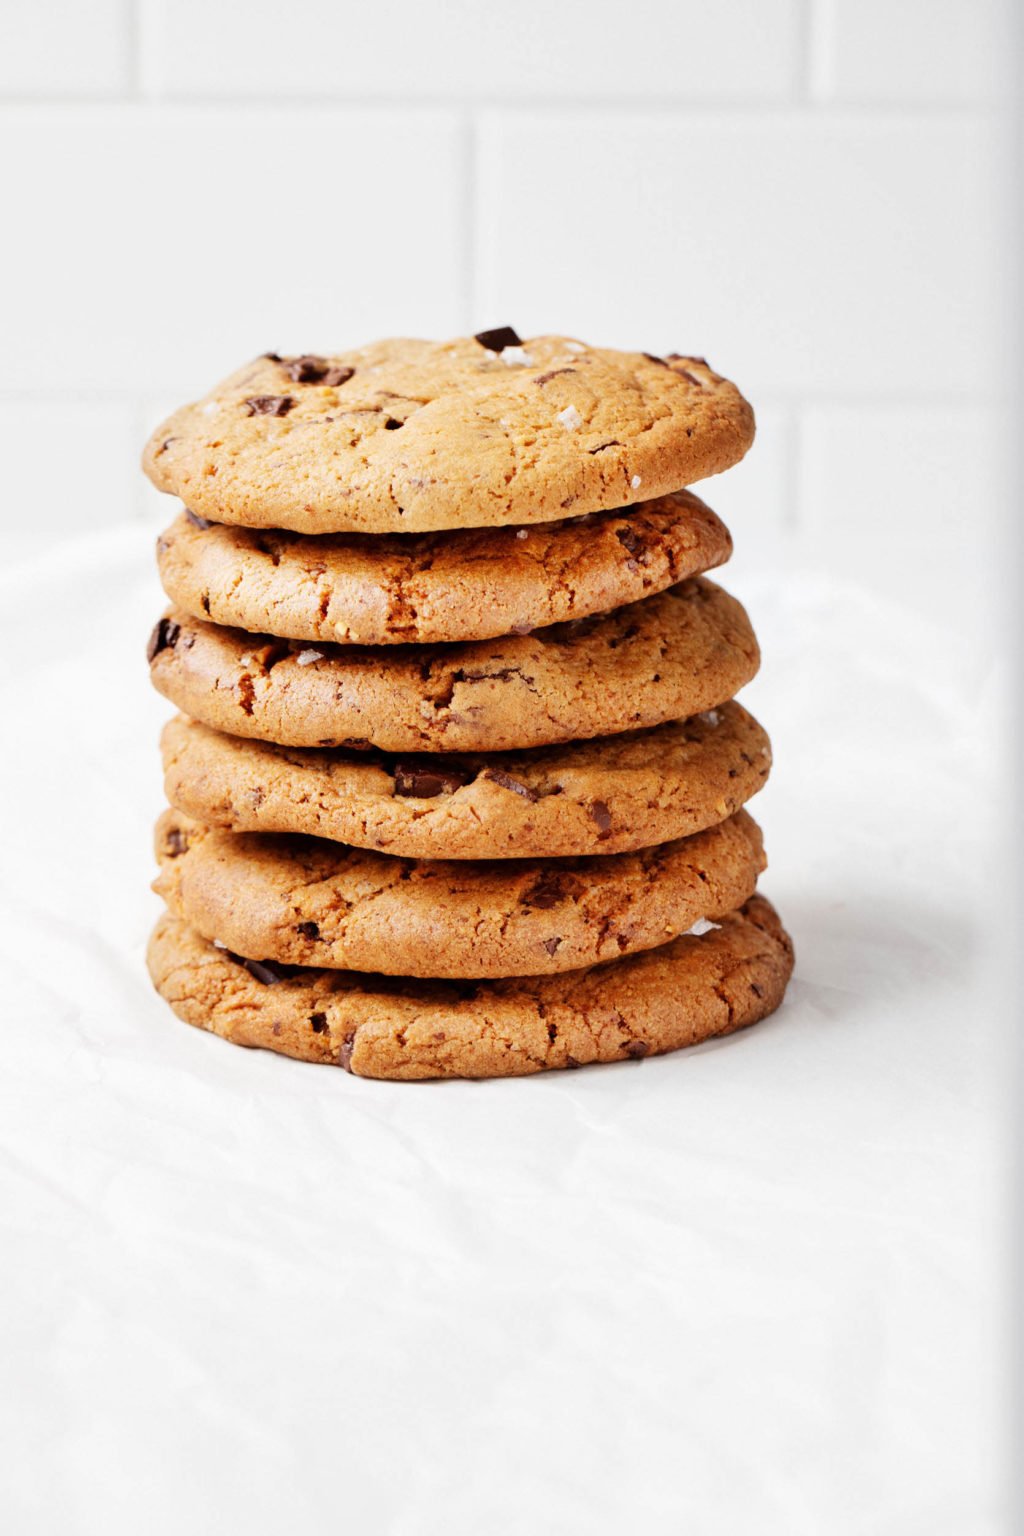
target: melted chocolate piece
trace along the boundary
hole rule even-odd
[[[174,647],[180,635],[180,624],[166,617],[159,621],[152,632],[147,645],[147,660],[151,663],[162,650]]]
[[[539,793],[512,776],[496,769],[487,769],[482,776],[500,787],[518,795],[531,802],[536,802],[539,798]]]
[[[475,335],[474,339],[487,350],[499,353],[506,347],[513,346],[522,346],[523,342],[514,329],[508,325],[484,331]]]
[[[293,408],[295,401],[292,396],[256,396],[247,398],[244,402],[249,416],[264,415],[274,417],[283,417]]]
[[[354,376],[355,370],[351,367],[329,364],[325,359],[312,355],[304,355],[297,358],[283,360],[283,365],[292,380],[297,383],[321,383],[336,388]]]
[[[352,1072],[351,1062],[355,1041],[355,1030],[345,1036],[340,1045],[338,1053],[338,1065],[348,1072]]]
[[[637,558],[646,553],[646,547],[642,538],[632,529],[627,527],[616,530],[616,537],[631,556]]]
[[[549,956],[554,956],[562,941],[561,936],[557,937],[552,937],[544,941],[543,945]]]
[[[565,897],[565,889],[558,875],[552,872],[547,872],[541,876],[537,883],[520,898],[522,904],[541,910],[548,910],[556,906]]]
[[[185,514],[188,520],[198,529],[202,531],[208,530],[212,525],[210,521],[196,514],[190,509],[186,507]]]
[[[257,961],[246,958],[225,950],[227,957],[242,967],[256,980],[264,985],[275,985],[295,973],[296,967],[280,965],[269,961]]]
[[[606,803],[595,799],[589,806],[589,813],[599,830],[599,840],[603,840],[609,834],[612,820],[610,811]]]
[[[328,1027],[328,1023],[326,1014],[318,1011],[313,1013],[310,1017],[310,1024],[314,1032],[318,1033],[322,1033],[326,1031]]]
[[[648,1054],[650,1048],[647,1042],[639,1040],[630,1040],[625,1047],[625,1055],[634,1059],[640,1059]]]
[[[564,374],[573,374],[576,370],[571,367],[564,367],[549,371],[535,378],[533,382],[539,386],[542,386],[557,376]]]
[[[431,763],[417,763],[413,761],[397,761],[394,766],[393,774],[396,795],[406,797],[431,798],[450,793],[467,784],[475,777],[474,772],[456,766],[442,767]]]
[[[319,926],[316,922],[310,921],[304,921],[297,926],[297,930],[300,935],[308,940],[315,941],[319,940],[321,936]]]

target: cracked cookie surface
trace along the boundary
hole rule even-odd
[[[463,530],[416,536],[328,535],[318,537],[213,524],[184,511],[157,541],[158,564],[164,589],[176,605],[192,616],[249,631],[302,640],[371,645],[486,639],[586,617],[650,596],[685,578],[722,564],[732,551],[725,525],[696,496],[682,492],[615,512],[535,526]]]
[[[637,732],[506,755],[393,757],[373,751],[306,750],[235,738],[181,716],[167,723],[162,736],[166,795],[172,806],[191,817],[236,831],[305,834],[413,858],[482,859],[624,853],[689,835],[730,816],[765,783],[772,760],[764,729],[734,700],[702,715]]]
[[[714,584],[699,576],[611,614],[546,628],[529,635],[451,645],[371,648],[320,645],[311,647],[205,623],[176,610],[159,621],[148,647],[152,683],[185,713],[227,733],[301,747],[371,745],[390,752],[500,751],[613,734],[690,716],[722,704],[755,675],[759,660],[758,645],[742,605]]]
[[[698,358],[601,349],[558,335],[520,341],[510,335],[442,343],[394,338],[326,357],[263,356],[235,372],[204,399],[179,410],[157,429],[144,451],[144,469],[157,487],[180,497],[193,512],[212,521],[309,533],[346,532],[397,533],[550,521],[664,495],[729,467],[742,457],[754,438],[753,412],[736,387]]]
[[[371,971],[394,975],[465,978],[547,974],[596,964],[668,942],[703,919],[716,919],[748,899],[765,864],[760,830],[745,810],[701,833],[636,853],[559,861],[535,860],[494,862],[412,861],[308,838],[225,832],[168,810],[157,823],[156,846],[161,872],[154,886],[172,912],[208,938],[253,961]]]
[[[148,946],[148,966],[156,989],[181,1019],[241,1046],[265,1048],[302,1060],[343,1067],[359,1077],[399,1080],[502,1077],[663,1054],[742,1028],[770,1015],[781,1003],[793,964],[792,945],[769,901],[757,894],[702,935],[681,937],[659,948],[591,970],[465,985],[396,980],[321,969],[281,975],[276,968],[258,967],[258,975],[167,913],[159,919]]]

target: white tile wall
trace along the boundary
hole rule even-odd
[[[811,42],[813,91],[821,101],[884,103],[900,106],[923,103],[985,103],[996,92],[1000,79],[998,39],[1004,18],[1004,0],[818,0],[818,15]]]
[[[135,21],[131,0],[35,0],[19,5],[16,0],[6,0],[0,12],[0,94],[16,98],[44,96],[99,97],[124,93],[130,86],[135,38]]]
[[[163,0],[155,28],[154,84],[169,94],[285,95],[299,100],[311,94],[354,99],[369,97],[530,101],[539,99],[642,100],[649,98],[786,100],[794,84],[800,53],[798,0],[634,0],[627,6],[592,0],[508,0],[500,5],[473,0],[391,0],[386,4],[309,0],[290,5],[278,0],[247,0],[242,11],[236,0]]]
[[[978,547],[978,508],[992,503],[1003,229],[995,105],[1000,60],[1007,53],[1010,0],[525,0],[394,0],[386,6],[335,0],[40,0],[4,7],[0,68],[0,283],[7,302],[0,361],[0,428],[8,485],[3,516],[12,524],[31,507],[31,537],[57,537],[154,510],[134,465],[145,424],[260,349],[330,347],[388,332],[443,334],[507,320],[525,331],[560,327],[606,343],[703,352],[749,391],[762,428],[745,465],[704,488],[750,559],[774,545],[804,560],[862,570],[881,587],[909,581],[923,607],[941,617]]]

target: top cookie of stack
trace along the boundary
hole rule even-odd
[[[729,532],[685,485],[735,464],[753,441],[753,413],[737,389],[698,358],[616,352],[553,336],[523,341],[508,327],[446,344],[391,340],[335,356],[264,356],[164,423],[145,449],[146,472],[187,506],[157,544],[161,578],[174,605],[155,628],[149,648],[152,682],[184,712],[163,734],[169,812],[158,828],[159,889],[171,910],[155,934],[149,962],[158,987],[182,1016],[225,1035],[378,1076],[492,1075],[662,1051],[759,1019],[779,1002],[792,960],[787,938],[754,886],[764,862],[759,831],[741,806],[765,781],[771,756],[763,730],[731,697],[757,671],[758,647],[742,607],[701,575],[730,556]],[[364,972],[428,979],[366,989]],[[479,984],[440,998],[430,977]],[[593,1012],[607,985],[618,1002],[604,1023]]]
[[[523,343],[510,327],[444,343],[392,339],[330,357],[265,355],[224,381],[210,396],[177,412],[153,435],[143,462],[156,487],[179,496],[196,515],[217,522],[308,533],[410,533],[551,521],[659,497],[727,468],[742,457],[754,438],[753,414],[738,390],[699,358],[618,352],[559,337],[539,337]]]

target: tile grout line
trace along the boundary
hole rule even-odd
[[[156,103],[174,113],[195,110],[309,112],[335,110],[344,113],[456,114],[484,110],[512,117],[530,116],[672,118],[682,123],[728,116],[738,120],[831,118],[861,123],[874,121],[881,126],[931,120],[990,120],[998,116],[998,106],[983,98],[971,101],[936,98],[905,103],[857,98],[812,101],[790,98],[755,100],[724,97],[681,106],[676,96],[603,98],[599,96],[519,97],[497,98],[469,93],[418,97],[386,95],[342,96],[328,92],[307,94],[181,93],[163,88],[153,62],[156,50],[152,23],[143,19],[153,11],[152,0],[139,0],[138,24],[133,28],[133,69],[140,81],[139,91],[99,91],[30,92],[0,91],[0,111],[127,108]]]

